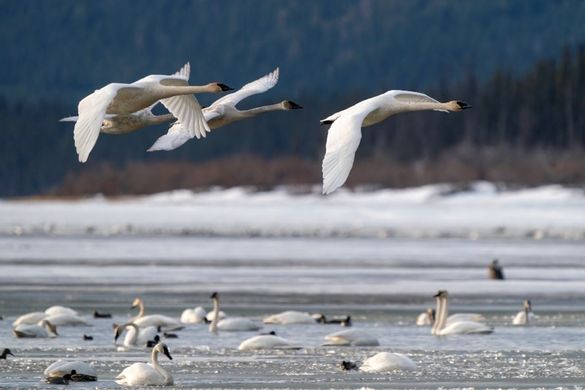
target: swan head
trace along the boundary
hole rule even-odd
[[[455,112],[460,111],[467,109],[471,109],[473,107],[472,106],[462,101],[461,101],[454,100],[447,103],[448,109]]]
[[[216,292],[214,292],[211,296],[210,298],[213,300],[218,300],[219,298],[219,294]]]
[[[161,343],[160,342],[154,346],[153,351],[158,351],[156,352],[162,353],[170,359],[168,360],[172,360],[172,355],[171,357],[168,347],[165,345],[167,344]]]
[[[288,100],[285,100],[281,103],[284,109],[289,110],[302,109],[303,107],[296,103],[292,101]]]
[[[56,335],[59,335],[57,331],[57,327],[49,321],[47,320],[42,320],[40,324],[41,326],[46,328],[52,333]]]
[[[116,324],[113,324],[114,328],[114,342],[116,342],[123,332],[123,331],[125,328],[125,326],[121,326]]]
[[[436,310],[433,308],[428,307],[426,312],[429,319],[430,319],[431,323],[435,323],[434,322],[436,319]]]
[[[523,306],[525,310],[530,311],[532,310],[531,301],[529,299],[525,299],[523,302]]]
[[[132,304],[131,309],[133,309],[139,307],[144,304],[140,298],[135,298]]]
[[[433,296],[436,298],[447,298],[448,296],[448,292],[445,290],[440,290]]]
[[[213,92],[217,93],[222,92],[233,90],[234,89],[230,87],[225,84],[216,82],[217,83],[212,83],[208,84],[208,87],[212,90],[209,92]]]

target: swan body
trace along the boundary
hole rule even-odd
[[[167,330],[173,330],[180,329],[184,326],[180,322],[170,317],[164,315],[156,314],[148,315],[144,315],[145,309],[143,301],[139,298],[136,298],[133,303],[131,308],[139,307],[139,314],[130,321],[139,327],[144,328],[152,326],[165,328]]]
[[[13,328],[14,335],[18,338],[55,338],[58,334],[55,326],[46,320],[42,320],[37,324],[21,324]]]
[[[348,329],[329,334],[325,336],[326,342],[322,345],[329,346],[379,346],[379,340],[371,336],[364,331],[359,329]]]
[[[50,315],[44,318],[51,323],[56,326],[89,326],[89,324],[82,318],[76,315],[68,314],[57,314],[53,315]]]
[[[199,306],[193,309],[185,309],[182,314],[180,318],[180,322],[184,324],[203,323],[205,322],[207,313],[201,306]]]
[[[56,305],[50,307],[45,310],[45,314],[49,316],[60,315],[68,315],[77,316],[79,315],[77,311],[68,307],[60,306]]]
[[[148,385],[160,386],[173,385],[173,376],[158,363],[158,357],[159,353],[164,353],[171,361],[172,358],[166,345],[162,343],[158,343],[152,350],[151,355],[151,363],[135,363],[123,370],[115,379],[117,384],[129,386],[150,386]]]
[[[219,310],[217,314],[213,311],[210,312],[206,314],[205,319],[206,322],[212,322],[217,316],[218,320],[221,320],[227,318],[227,314],[223,311]]]
[[[532,311],[531,300],[525,299],[523,303],[523,309],[514,316],[513,321],[513,325],[529,325],[533,321],[534,321],[536,317]]]
[[[417,326],[422,326],[431,325],[434,323],[435,319],[435,310],[431,308],[428,308],[425,312],[421,313],[417,318],[416,323]]]
[[[286,311],[284,312],[266,317],[263,321],[266,324],[280,324],[284,325],[291,324],[313,324],[317,322],[309,313],[296,311]]]
[[[287,100],[277,103],[245,110],[236,109],[236,105],[247,97],[265,92],[275,86],[278,81],[279,75],[279,68],[276,68],[274,71],[262,77],[243,86],[240,90],[224,96],[217,100],[210,106],[203,109],[203,113],[206,121],[211,129],[215,129],[232,123],[241,120],[259,115],[266,112],[284,110],[284,111],[303,108],[296,103]],[[147,151],[171,150],[176,149],[192,138],[186,132],[180,119],[170,127],[167,133],[159,138]]]
[[[321,124],[332,124],[328,132],[325,155],[322,166],[323,176],[323,194],[329,194],[344,184],[351,170],[355,154],[361,139],[361,128],[376,124],[393,115],[404,112],[427,110],[432,110],[444,112],[459,111],[471,107],[465,103],[457,101],[442,103],[424,94],[416,92],[396,90],[391,90],[380,95],[362,101],[346,109],[321,120]]]
[[[396,370],[416,370],[417,366],[415,362],[405,355],[400,353],[381,352],[365,360],[359,369],[365,372],[384,372]]]
[[[256,331],[262,328],[262,326],[249,319],[245,318],[237,317],[231,317],[220,320],[217,325],[217,328],[222,331]]]
[[[469,321],[485,323],[486,319],[483,315],[476,313],[457,313],[455,314],[449,315],[449,317],[447,317],[446,324],[447,325],[457,322],[464,321]]]
[[[118,339],[124,331],[126,331],[126,335],[123,342],[123,346],[128,348],[145,347],[149,341],[153,341],[158,333],[157,328],[153,326],[143,328],[139,328],[136,324],[132,323],[127,323],[122,325],[117,325],[114,329],[114,342]]]
[[[188,62],[181,70],[173,75],[149,75],[131,84],[111,83],[87,96],[81,100],[78,106],[78,117],[75,124],[74,133],[75,146],[78,153],[80,162],[85,162],[96,142],[107,114],[128,115],[144,109],[159,101],[169,110],[172,115],[181,121],[190,135],[198,138],[203,137],[210,130],[203,116],[200,105],[192,94],[208,92],[219,92],[230,89],[223,84],[213,83],[203,86],[188,86],[188,75],[190,71],[190,66]]]
[[[45,377],[62,377],[70,373],[74,370],[75,374],[71,376],[71,380],[76,381],[97,381],[97,373],[95,369],[88,364],[82,361],[74,361],[58,360],[45,369],[44,373]]]
[[[255,350],[262,349],[300,349],[301,347],[293,344],[289,341],[281,337],[274,335],[258,335],[250,338],[244,341],[239,345],[238,349],[241,351]]]
[[[469,320],[455,321],[447,324],[448,310],[448,295],[447,291],[440,291],[436,294],[437,304],[436,312],[438,313],[437,318],[431,332],[435,335],[443,336],[447,335],[464,334],[489,334],[493,333],[493,328],[482,323]]]
[[[29,325],[36,324],[40,321],[44,319],[48,316],[45,312],[31,312],[20,316],[13,322],[12,326],[15,327],[19,325],[23,325],[25,324]]]

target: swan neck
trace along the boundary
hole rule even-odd
[[[158,363],[158,356],[159,352],[157,348],[153,348],[152,350],[151,357],[151,363],[154,369],[165,378],[165,383],[168,379],[168,374],[166,370]]]
[[[173,114],[167,113],[169,114],[157,115],[153,116],[151,119],[151,123],[154,124],[159,124],[174,120],[175,119],[176,119]]]
[[[133,323],[127,323],[126,325],[125,323],[125,328],[132,328],[133,332],[128,331],[129,335],[130,333],[130,337],[127,344],[125,341],[124,344],[136,345],[139,332],[139,329],[137,325]]]
[[[442,297],[441,302],[442,300],[441,309],[441,318],[440,323],[437,330],[439,333],[445,326],[447,321],[448,315],[448,297]]]
[[[202,93],[207,93],[216,92],[215,89],[209,86],[192,86],[188,85],[186,86],[165,86],[163,90],[164,97],[169,97],[181,95],[188,95]]]
[[[262,113],[267,112],[282,110],[285,110],[281,103],[274,103],[276,104],[272,104],[258,107],[246,110],[241,110],[239,114],[246,117],[250,117],[258,115]]]
[[[434,335],[436,335],[442,319],[441,313],[442,311],[442,301],[440,297],[436,297],[436,302],[435,317],[431,332]]]
[[[446,110],[451,111],[450,107],[448,103],[434,102],[419,102],[421,103],[409,104],[404,105],[404,111],[415,111],[436,110]]]
[[[217,298],[213,298],[213,309],[214,317],[211,324],[210,325],[210,332],[215,333],[217,333],[217,326],[219,319],[219,299]]]

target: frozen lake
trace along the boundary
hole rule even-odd
[[[129,363],[148,360],[148,351],[117,352],[113,344],[112,322],[121,323],[136,313],[128,309],[135,296],[145,299],[147,313],[160,313],[179,318],[183,309],[200,305],[210,308],[210,292],[219,291],[227,315],[247,316],[260,322],[265,315],[291,309],[336,316],[352,315],[354,327],[380,339],[380,347],[322,347],[324,335],[342,328],[337,325],[265,325],[262,332],[273,330],[304,348],[294,351],[239,352],[238,344],[257,332],[209,333],[206,325],[192,325],[177,333],[178,339],[166,339],[174,359],[160,361],[173,374],[177,388],[392,388],[404,389],[469,388],[581,388],[585,374],[585,202],[581,191],[553,187],[502,193],[484,183],[471,192],[453,193],[438,185],[399,192],[345,193],[326,199],[313,195],[291,196],[281,192],[246,195],[244,191],[195,194],[184,192],[111,202],[100,198],[77,202],[0,202],[0,315],[0,347],[9,347],[17,356],[0,363],[0,388],[55,388],[41,382],[42,372],[54,360],[65,357],[86,360],[98,370],[99,383],[71,384],[76,388],[116,388],[113,378]],[[439,288],[450,291],[452,312],[481,312],[495,329],[492,335],[432,337],[429,327],[414,326],[416,316],[434,303],[432,296]],[[91,327],[62,327],[56,339],[15,339],[10,325],[19,314],[44,309],[55,304],[71,306],[91,322]],[[361,361],[379,351],[403,352],[418,364],[419,370],[378,374],[340,371],[340,360]],[[523,299],[531,298],[538,321],[528,328],[510,324]],[[488,280],[486,266],[495,257],[505,266],[506,281]],[[114,314],[114,319],[92,319],[94,309]],[[82,341],[83,333],[94,336],[93,341]]]

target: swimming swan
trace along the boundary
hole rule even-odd
[[[280,324],[284,325],[291,324],[313,324],[317,322],[309,313],[296,311],[286,311],[284,312],[266,317],[263,321],[266,324]]]
[[[397,370],[416,370],[417,366],[415,362],[404,354],[387,352],[381,352],[365,360],[359,368],[360,371],[369,372],[385,372]],[[342,361],[342,369],[347,370],[358,369],[358,366],[354,363],[347,361]]]
[[[213,304],[213,318],[209,328],[210,332],[217,333],[218,330],[227,331],[256,331],[262,328],[262,327],[251,320],[241,317],[231,317],[220,319],[219,310],[220,303],[219,302],[219,294],[215,291],[211,296]]]
[[[513,319],[513,325],[529,325],[536,317],[532,311],[531,301],[526,298],[523,302],[523,310],[517,313]]]
[[[301,109],[301,106],[291,101],[287,100],[277,103],[245,110],[237,110],[236,105],[247,97],[265,92],[275,86],[278,81],[279,75],[279,68],[276,68],[274,71],[258,79],[243,86],[240,90],[224,96],[217,100],[210,106],[203,109],[203,113],[206,121],[211,129],[215,129],[229,124],[233,122],[256,116],[263,113],[272,111]],[[159,138],[147,151],[172,150],[178,148],[191,138],[184,128],[180,119],[170,127],[167,133]]]
[[[125,115],[131,114],[144,109],[159,101],[185,126],[187,132],[193,137],[204,137],[206,132],[210,131],[201,111],[200,105],[192,94],[209,92],[214,93],[232,89],[220,83],[211,83],[204,86],[189,86],[185,74],[189,72],[190,66],[188,62],[181,70],[173,75],[150,75],[130,84],[116,83],[109,84],[82,99],[78,105],[78,116],[74,130],[74,139],[80,162],[86,162],[89,155],[97,140],[104,120],[108,114]]]
[[[202,323],[206,322],[206,316],[207,314],[204,308],[200,306],[193,309],[185,309],[182,314],[180,318],[180,322],[184,324]]]
[[[126,329],[126,335],[123,342],[123,346],[131,348],[140,347],[146,347],[147,343],[154,340],[158,333],[157,328],[153,326],[149,326],[144,328],[139,328],[136,324],[132,323],[127,323],[120,325],[115,325],[114,330],[114,344]]]
[[[45,369],[44,373],[45,377],[52,377],[61,378],[68,374],[71,376],[70,380],[79,382],[82,381],[97,381],[97,373],[95,369],[88,364],[82,361],[74,361],[58,360]]]
[[[260,335],[254,336],[244,341],[239,345],[238,350],[243,351],[263,349],[301,349],[302,347],[298,346],[283,338],[275,335],[267,334],[269,335]]]
[[[348,329],[329,334],[325,336],[326,341],[322,346],[376,346],[380,345],[378,339],[369,335],[366,331],[359,329]]]
[[[459,321],[448,324],[446,320],[448,315],[448,295],[447,291],[441,290],[434,296],[437,300],[437,306],[436,310],[437,314],[437,318],[431,332],[434,335],[438,335],[443,336],[443,335],[466,334],[489,334],[493,332],[493,328],[482,323],[468,320]]]
[[[139,308],[139,312],[137,316],[133,318],[130,322],[135,324],[141,328],[145,328],[150,326],[159,327],[165,328],[165,330],[177,330],[183,328],[182,324],[176,320],[170,317],[158,314],[148,315],[144,315],[145,309],[143,301],[139,298],[135,298],[130,309]]]
[[[433,324],[435,320],[435,310],[431,308],[426,308],[428,309],[424,312],[419,314],[416,321],[416,325],[419,326],[433,325]]]
[[[444,112],[455,111],[471,108],[468,104],[460,101],[453,101],[442,103],[424,94],[416,92],[396,90],[391,90],[380,95],[362,101],[346,109],[321,120],[321,124],[332,124],[328,132],[325,155],[322,166],[323,176],[323,194],[330,194],[345,183],[353,164],[355,154],[361,139],[361,128],[373,125],[393,115],[404,112],[427,110],[432,110]]]
[[[158,364],[158,354],[163,352],[171,361],[172,358],[168,349],[164,343],[159,343],[152,349],[151,356],[151,363],[135,363],[123,370],[115,379],[116,383],[123,385],[132,386],[165,385],[173,385],[173,379],[170,373]]]
[[[42,320],[37,324],[21,324],[13,328],[13,334],[18,338],[53,338],[58,336],[56,326],[52,324],[46,320]]]

